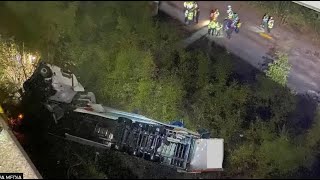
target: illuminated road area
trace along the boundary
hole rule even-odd
[[[194,32],[189,38],[185,39],[182,43],[185,48],[197,40],[204,36],[209,37],[211,41],[224,47],[230,52],[236,55],[258,69],[262,69],[261,64],[265,64],[265,59],[271,58],[270,55],[275,50],[285,52],[287,52],[289,56],[289,62],[292,66],[288,80],[288,86],[298,93],[305,93],[309,91],[320,91],[320,63],[320,55],[319,51],[320,47],[313,45],[308,41],[303,38],[303,34],[294,33],[277,26],[277,19],[275,27],[270,34],[265,33],[263,29],[259,27],[263,11],[258,14],[253,10],[251,12],[250,9],[241,2],[229,1],[230,2],[218,1],[198,1],[200,9],[199,24],[186,26],[186,28]],[[207,27],[210,11],[215,8],[219,8],[220,14],[218,21],[222,22],[226,14],[227,5],[232,5],[234,12],[238,13],[242,23],[239,34],[232,33],[232,39],[211,37],[207,36]],[[159,9],[184,24],[183,1],[162,1]]]

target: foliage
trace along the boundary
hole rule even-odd
[[[291,67],[288,61],[288,55],[284,53],[278,52],[276,54],[276,60],[268,65],[268,69],[266,73],[266,75],[276,82],[283,86],[285,86],[287,82],[287,80]]]
[[[200,51],[192,51],[188,52],[175,46],[180,39],[182,33],[161,20],[152,20],[146,2],[32,2],[31,7],[29,3],[6,2],[6,7],[16,15],[16,23],[21,25],[20,33],[16,40],[26,42],[27,49],[37,49],[46,61],[71,69],[76,72],[86,89],[95,93],[99,102],[109,106],[127,111],[138,111],[143,115],[163,121],[169,121],[173,119],[185,119],[189,127],[196,129],[201,127],[209,129],[214,137],[224,137],[226,154],[225,158],[227,174],[236,177],[252,177],[256,178],[273,177],[279,177],[304,165],[307,159],[313,159],[318,142],[318,120],[307,134],[303,135],[302,139],[306,138],[305,142],[297,142],[291,132],[295,130],[287,127],[289,114],[295,109],[296,101],[285,86],[289,69],[287,54],[278,53],[278,60],[271,64],[267,74],[272,80],[262,75],[258,76],[256,84],[240,85],[233,76],[233,63],[230,55],[223,50],[216,50],[212,57]],[[9,59],[10,55],[22,52],[17,46],[13,46],[12,54],[6,54],[6,43],[15,45],[13,41],[1,41],[2,59]],[[83,157],[83,166],[76,171],[96,174],[95,168],[88,157]],[[0,73],[5,73],[6,66],[0,64]]]
[[[31,75],[35,69],[35,65],[38,61],[37,57],[29,52],[22,51],[22,48],[17,45],[13,38],[6,39],[0,36],[0,76],[0,82],[1,88],[5,91],[9,93],[15,93],[18,89],[22,87],[23,82],[27,80]]]

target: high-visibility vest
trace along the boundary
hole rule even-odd
[[[188,20],[193,20],[193,11],[190,11],[188,14]]]
[[[223,27],[221,23],[217,23],[216,25],[216,29],[218,32],[221,28],[222,30],[222,26]]]
[[[3,114],[4,112],[3,108],[2,108],[0,104],[0,114]]]
[[[212,27],[214,30],[217,26],[218,24],[215,20],[212,25]]]
[[[274,20],[269,20],[268,23],[268,28],[271,28],[269,29],[273,28],[274,24]]]
[[[214,30],[217,26],[219,24],[215,21],[213,21],[212,27]]]
[[[231,19],[233,18],[233,12],[231,10],[228,14],[228,18]]]
[[[241,24],[239,21],[236,26],[238,27],[236,28],[240,28]]]
[[[213,29],[214,27],[215,22],[213,21],[211,21],[208,25],[208,29]]]

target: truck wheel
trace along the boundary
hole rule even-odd
[[[41,66],[40,73],[44,78],[48,78],[52,76],[52,72],[50,68],[46,66],[43,66],[42,68]]]

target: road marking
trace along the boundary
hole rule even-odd
[[[269,39],[273,39],[271,36],[265,33],[259,33],[259,35],[265,38]]]

